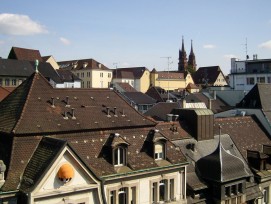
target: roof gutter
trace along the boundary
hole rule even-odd
[[[130,176],[133,175],[140,175],[151,171],[156,170],[160,171],[174,168],[177,168],[182,166],[187,165],[190,163],[188,162],[183,162],[185,163],[180,163],[166,166],[160,167],[156,167],[140,170],[134,171],[118,174],[114,174],[103,176],[101,176],[102,179],[107,180],[112,180],[117,178]]]

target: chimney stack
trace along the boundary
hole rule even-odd
[[[69,107],[70,106],[69,101],[69,96],[66,96],[66,107]]]

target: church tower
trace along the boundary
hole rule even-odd
[[[190,70],[196,71],[196,65],[197,67],[196,62],[195,55],[193,51],[193,42],[191,39],[191,51],[190,52],[188,62],[188,66],[192,69]]]
[[[179,56],[178,71],[181,72],[186,71],[187,67],[187,56],[184,46],[184,40],[182,36],[182,47],[180,51],[179,49]]]

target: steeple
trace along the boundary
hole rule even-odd
[[[188,66],[194,71],[196,71],[196,65],[197,67],[196,62],[195,55],[193,51],[193,40],[191,40],[191,50],[189,55]]]
[[[179,72],[184,71],[187,69],[187,56],[184,46],[184,39],[182,35],[182,47],[180,51],[179,49],[179,56],[178,71],[181,71]]]

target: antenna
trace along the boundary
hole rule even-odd
[[[167,89],[168,95],[168,101],[169,99],[169,67],[171,63],[172,65],[173,61],[170,61],[171,57],[159,57],[162,58],[166,58],[167,59],[168,69],[168,91]]]
[[[117,78],[117,69],[118,63],[116,61],[114,64],[113,62],[113,67],[115,64],[116,74],[116,80]]]
[[[246,37],[245,44],[240,44],[245,46],[245,56],[246,54],[245,59],[248,60],[249,59],[248,50],[247,38]]]

